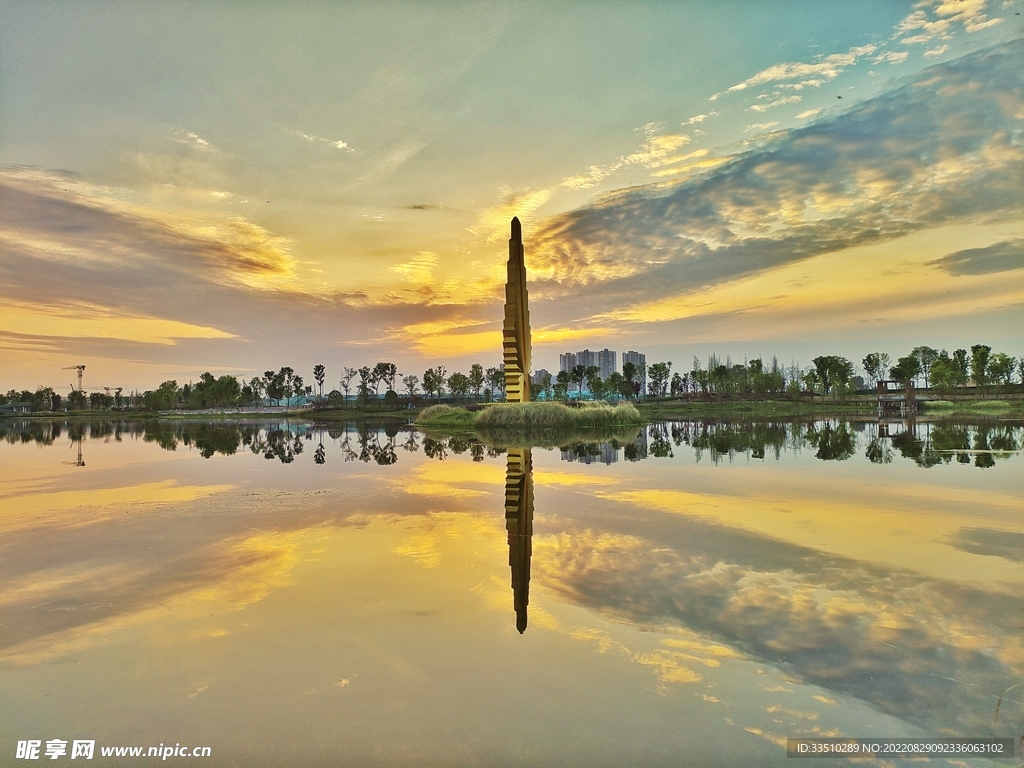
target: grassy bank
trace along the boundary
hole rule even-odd
[[[861,415],[873,415],[878,412],[874,399],[859,400],[814,402],[782,400],[760,401],[698,401],[672,400],[646,401],[638,404],[639,413],[648,420],[703,418],[751,418],[768,419],[772,418],[839,417],[849,417]]]
[[[1001,416],[1013,418],[1024,418],[1024,401],[1018,400],[988,400],[954,401],[941,400],[943,401],[928,401],[921,404],[921,410],[923,414],[938,416]]]
[[[474,411],[443,405],[432,406],[420,413],[415,422],[416,426],[428,431],[443,433],[471,433],[497,447],[533,446],[562,446],[570,443],[615,440],[631,443],[646,420],[632,404],[609,405],[605,403],[588,403],[578,407],[569,407],[559,403],[548,403],[497,404]]]

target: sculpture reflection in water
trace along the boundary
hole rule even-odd
[[[525,632],[528,619],[529,588],[532,545],[534,502],[531,448],[512,448],[508,453],[505,492],[505,516],[508,535],[509,557],[517,629],[521,633]]]

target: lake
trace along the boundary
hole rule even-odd
[[[787,764],[786,737],[1014,736],[1024,735],[1024,687],[1006,693],[993,728],[999,695],[1024,679],[1024,489],[1020,423],[672,422],[650,425],[624,438],[551,447],[499,448],[468,439],[425,435],[404,425],[315,425],[292,422],[0,422],[0,765],[14,765],[16,742],[62,740],[95,741],[95,765],[147,765],[159,758],[103,757],[101,747],[209,746],[209,766],[408,765],[653,766],[667,765],[776,766]]]

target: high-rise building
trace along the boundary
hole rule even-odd
[[[641,384],[641,392],[646,394],[647,386],[647,371],[645,354],[633,351],[629,351],[622,354],[622,362],[623,366],[627,363],[633,363],[637,369],[638,377],[633,379]]]
[[[585,368],[596,365],[596,353],[592,352],[587,348],[576,353],[576,357],[577,365],[581,365]]]
[[[548,369],[540,368],[535,371],[531,376],[531,384],[539,389],[542,385],[544,376],[549,374]]]
[[[616,363],[617,353],[607,348],[596,353],[596,364],[600,370],[600,375],[603,380],[607,380],[611,373],[618,370]]]
[[[565,353],[559,355],[559,371],[571,371],[577,364],[577,355],[574,353]]]

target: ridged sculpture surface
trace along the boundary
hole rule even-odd
[[[534,504],[531,448],[511,448],[508,452],[505,494],[505,514],[508,539],[510,568],[517,628],[521,634],[526,631],[528,617],[529,589],[533,526]]]
[[[507,402],[528,402],[530,398],[531,337],[530,330],[523,242],[520,222],[517,217],[512,219],[507,270],[506,297],[503,331],[503,355],[506,395]]]

